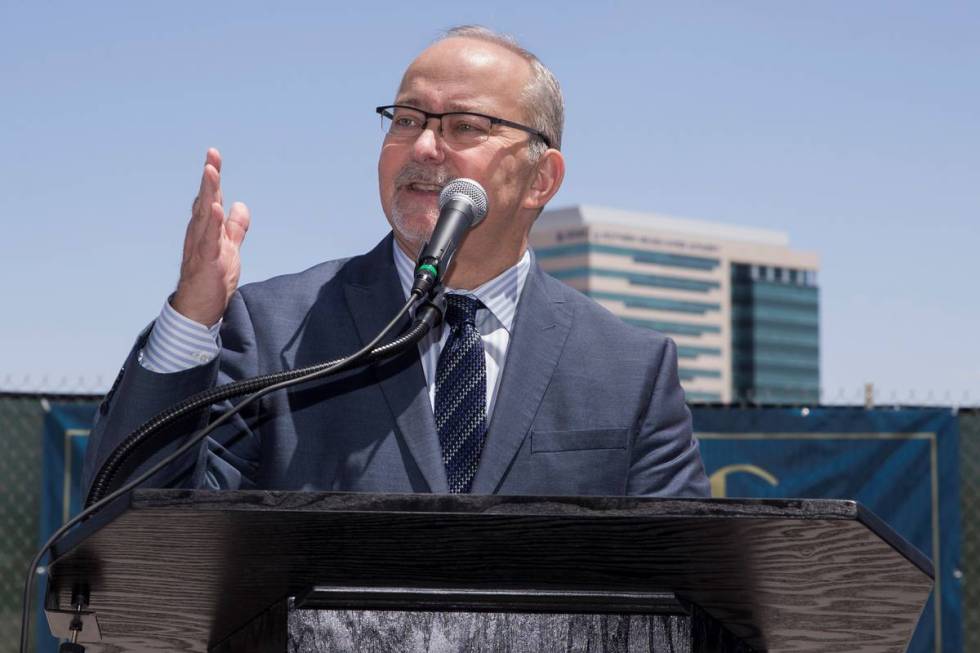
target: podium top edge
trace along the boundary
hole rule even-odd
[[[333,492],[308,492],[277,490],[246,490],[139,489],[120,499],[67,535],[55,547],[55,558],[72,549],[89,535],[126,513],[141,512],[227,513],[291,513],[322,514],[479,516],[489,518],[521,517],[553,520],[578,519],[660,521],[666,520],[729,521],[781,520],[786,521],[834,521],[859,523],[879,537],[931,578],[935,578],[934,567],[929,558],[863,505],[854,500],[794,498],[771,499],[727,498],[723,499],[604,496],[441,495],[437,494],[392,494]]]
[[[140,489],[132,494],[128,507],[136,510],[173,508],[177,509],[219,511],[270,511],[396,513],[423,514],[427,513],[504,515],[515,514],[541,516],[587,516],[599,518],[642,517],[715,518],[757,518],[858,520],[868,511],[853,500],[793,498],[775,499],[726,499],[599,496],[448,495],[430,494],[396,494],[332,492],[190,490],[170,489]]]
[[[860,523],[885,541],[931,578],[936,578],[931,560],[860,502],[848,499],[783,498],[775,499],[731,498],[675,498],[608,496],[463,495],[330,492],[307,492],[276,490],[229,491],[225,490],[139,489],[129,499],[128,508],[134,510],[174,510],[237,512],[246,511],[387,514],[412,514],[467,515],[562,518],[619,519],[788,520],[811,521],[850,521]]]

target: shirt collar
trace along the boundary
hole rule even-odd
[[[492,279],[471,290],[459,290],[447,287],[447,293],[468,295],[479,299],[508,332],[512,332],[512,328],[517,305],[529,272],[531,259],[530,252],[526,249],[518,262]],[[404,253],[395,241],[392,241],[393,259],[406,299],[409,295],[414,280],[415,262]]]

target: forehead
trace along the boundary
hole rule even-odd
[[[520,110],[521,94],[530,76],[530,66],[521,56],[497,44],[471,38],[449,38],[434,44],[421,53],[410,65],[404,75],[395,102],[415,105],[431,111],[466,110],[489,112],[503,110],[511,112]]]

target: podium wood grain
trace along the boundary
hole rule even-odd
[[[758,651],[904,651],[932,587],[932,568],[928,560],[855,502],[814,500],[681,500],[586,497],[559,498],[159,490],[140,490],[72,533],[58,547],[47,605],[67,609],[73,584],[87,582],[105,641],[89,651],[203,651],[224,640],[272,605],[315,585],[652,592],[671,591],[705,611]]]

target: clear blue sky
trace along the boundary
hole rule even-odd
[[[156,313],[176,281],[184,226],[208,145],[223,150],[226,198],[247,201],[254,220],[243,251],[243,281],[253,281],[368,249],[388,230],[377,200],[375,164],[382,134],[372,107],[390,100],[404,67],[438,32],[457,23],[481,23],[515,35],[554,69],[563,84],[567,106],[565,185],[551,206],[589,203],[784,230],[795,247],[821,254],[822,378],[830,400],[858,399],[863,382],[874,381],[882,400],[980,404],[980,231],[977,218],[980,205],[980,6],[976,3],[869,2],[403,3],[265,3],[7,2],[0,4],[0,363],[0,389],[102,390],[108,386],[136,334]]]

